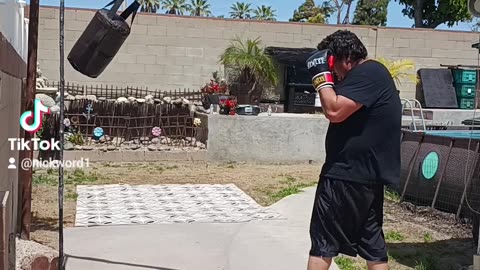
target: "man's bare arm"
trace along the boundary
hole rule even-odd
[[[325,87],[327,88],[320,89],[319,93],[323,111],[327,118],[333,123],[339,123],[344,121],[351,115],[360,109],[363,105],[341,95],[337,95],[335,91],[330,87]]]

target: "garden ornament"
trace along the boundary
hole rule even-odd
[[[158,127],[153,127],[152,131],[152,135],[156,137],[159,137],[161,134],[162,133],[160,128]]]
[[[70,127],[71,124],[70,119],[66,118],[65,118],[63,122],[64,122],[64,126],[67,128]]]
[[[72,116],[71,119],[71,124],[75,125],[79,124],[80,121],[79,120],[78,116]]]
[[[83,115],[87,120],[87,122],[90,120],[91,116],[91,112],[93,111],[93,107],[91,103],[89,103],[86,108],[87,113],[85,114],[84,112]]]
[[[104,130],[100,127],[96,127],[93,132],[94,139],[99,140],[103,135],[104,137]]]
[[[87,76],[93,78],[98,77],[106,68],[118,52],[130,33],[131,28],[125,20],[132,15],[131,25],[141,4],[136,0],[118,16],[117,12],[124,0],[114,0],[102,9],[98,10],[82,34],[73,47],[68,56],[68,60],[74,69]],[[114,5],[109,11],[106,7]]]

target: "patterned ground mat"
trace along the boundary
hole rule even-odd
[[[203,222],[208,223],[229,223],[246,222],[254,220],[265,220],[282,219],[281,215],[274,210],[260,206],[249,196],[233,184],[221,185],[196,184],[189,185],[140,185],[136,186],[124,185],[105,185],[77,186],[78,197],[76,211],[76,226],[92,226],[138,224],[185,223]]]

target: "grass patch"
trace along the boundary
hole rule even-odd
[[[272,192],[270,196],[274,199],[278,199],[276,200],[295,194],[300,193],[301,189],[302,188],[298,185],[292,185],[294,186],[287,187],[280,190],[274,193],[273,194]]]
[[[67,200],[76,201],[78,197],[78,194],[75,192],[69,192],[64,196],[65,200]]]
[[[35,185],[43,185],[56,186],[58,183],[58,177],[48,174],[34,174],[32,177],[32,184]]]
[[[64,181],[65,185],[75,185],[91,183],[96,182],[100,179],[96,172],[88,173],[80,169],[76,169],[73,171],[64,171]],[[39,185],[58,186],[58,175],[47,170],[47,174],[43,173],[33,174],[32,179],[32,183],[35,185]]]
[[[296,178],[289,175],[285,175],[287,176],[284,176],[284,180],[280,181],[280,183],[285,184],[289,184],[289,185],[294,183],[296,182]]]
[[[225,168],[233,169],[235,168],[235,164],[237,164],[237,162],[233,161],[229,161],[225,163],[223,163],[223,166],[227,167]]]
[[[424,242],[429,243],[433,241],[433,236],[428,232],[426,232],[423,237],[424,238]]]
[[[385,198],[389,200],[397,203],[400,202],[400,197],[401,197],[399,193],[389,188],[386,188],[385,191]]]
[[[78,185],[92,183],[96,182],[100,179],[99,178],[98,174],[95,172],[91,173],[87,173],[83,170],[79,169],[76,169],[72,172],[66,172],[65,179],[65,184],[74,185]]]
[[[388,231],[385,235],[385,240],[388,241],[403,241],[405,238],[406,237],[399,232],[397,231]]]
[[[336,263],[340,270],[356,270],[355,264],[354,260],[349,258],[343,257],[338,257],[334,259],[335,263]]]
[[[148,172],[153,173],[157,173],[161,172],[160,173],[164,171],[165,170],[162,166],[156,165],[154,166],[148,167],[147,170]]]
[[[180,168],[176,165],[172,165],[174,166],[167,166],[166,169],[168,170],[176,169]]]
[[[268,191],[267,194],[272,200],[278,200],[294,194],[301,193],[302,189],[317,184],[317,182],[315,181],[310,183],[304,184],[306,183],[297,183],[297,179],[294,177],[287,175],[283,175],[284,179],[280,181],[280,183],[287,186],[275,192]]]
[[[438,270],[435,260],[430,256],[427,257],[423,257],[420,261],[417,261],[415,266],[414,269],[417,270]]]

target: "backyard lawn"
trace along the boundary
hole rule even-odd
[[[65,204],[64,208],[65,226],[73,226],[74,222],[76,193],[75,186],[86,184],[219,184],[233,183],[262,205],[267,206],[286,196],[299,192],[302,188],[316,184],[321,164],[269,165],[260,165],[240,163],[224,163],[186,162],[173,161],[171,162],[145,163],[91,163],[87,170],[67,171],[65,177]],[[472,244],[470,227],[456,224],[444,214],[433,213],[427,209],[415,209],[411,205],[397,203],[398,198],[395,194],[387,193],[385,204],[385,236],[389,244],[389,255],[392,269],[439,270],[459,269],[459,266],[471,264],[474,248]],[[32,239],[43,244],[56,248],[57,244],[57,171],[38,170],[34,173],[32,210],[33,214]],[[356,269],[366,269],[362,261],[348,257],[343,257],[336,260],[341,269],[349,270]]]

